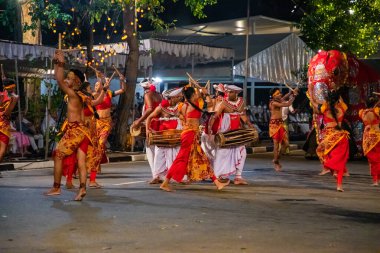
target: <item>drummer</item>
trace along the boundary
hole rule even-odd
[[[161,94],[156,91],[155,82],[152,81],[148,79],[145,79],[140,82],[140,84],[144,89],[144,103],[141,117],[133,122],[131,126],[132,129],[136,129],[140,127],[142,127],[142,125],[145,120],[155,109],[161,102],[162,98]],[[146,153],[149,164],[152,171],[153,171],[154,165],[154,152],[155,148],[152,144],[152,146],[147,146],[147,142],[145,142],[146,148]],[[155,127],[152,128],[156,129]]]
[[[161,103],[148,117],[146,121],[146,138],[148,141],[150,132],[151,133],[155,131],[150,127],[153,119],[158,119],[159,124],[159,128],[160,134],[165,134],[164,130],[165,131],[172,130],[182,130],[182,126],[179,117],[179,103],[182,99],[182,88],[172,89],[168,90],[162,94],[164,98]],[[152,172],[152,179],[149,184],[154,184],[163,183],[162,178],[165,178],[167,172],[177,155],[179,151],[180,145],[180,139],[178,139],[178,145],[169,147],[155,146],[155,150],[154,165]]]
[[[251,128],[254,128],[246,116],[244,108],[245,108],[245,100],[237,95],[243,90],[235,85],[226,85],[225,88],[227,96],[217,107],[215,113],[210,120],[209,125],[209,132],[210,132],[216,118],[217,118],[223,115],[220,126],[217,131],[219,133],[223,133],[242,128],[241,124],[241,120]],[[240,145],[240,146],[224,148],[216,148],[214,166],[214,172],[216,177],[227,177],[231,175],[235,175],[234,184],[239,185],[248,185],[247,181],[242,178],[242,173],[246,157],[246,150],[244,145]]]
[[[207,121],[205,129],[203,133],[202,132],[201,141],[201,146],[211,163],[213,166],[213,164],[215,157],[215,149],[214,140],[213,137],[215,136],[208,132],[208,125],[209,121]],[[218,105],[224,100],[225,94],[225,89],[223,84],[219,83],[218,85],[214,84],[213,86],[215,91],[215,94],[213,98],[211,98],[212,103],[207,103],[207,109],[210,113],[214,113]],[[220,121],[222,117],[222,115],[219,116],[219,117],[215,119],[212,128],[211,128],[214,134],[216,133],[220,124]]]

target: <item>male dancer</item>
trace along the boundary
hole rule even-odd
[[[216,109],[216,111],[209,123],[209,132],[211,132],[215,119],[223,114],[218,132],[222,133],[241,128],[241,120],[251,128],[254,126],[249,121],[245,113],[245,106],[244,99],[237,96],[243,89],[234,85],[227,85],[226,90],[228,97],[221,102]],[[233,174],[235,175],[234,184],[239,185],[244,185],[248,184],[247,181],[242,178],[242,173],[246,157],[246,150],[244,145],[228,148],[217,148],[215,153],[214,170],[216,177],[227,177]]]
[[[88,128],[84,125],[83,116],[83,104],[88,97],[78,91],[85,78],[82,72],[74,69],[70,70],[65,80],[64,77],[64,69],[65,61],[63,51],[59,50],[56,50],[54,61],[54,65],[55,77],[59,86],[66,95],[68,95],[67,108],[67,117],[68,121],[67,130],[57,145],[54,160],[54,183],[52,188],[44,194],[48,196],[59,195],[61,192],[62,162],[63,158],[70,155],[75,152],[77,153],[78,164],[80,180],[80,187],[77,195],[75,198],[76,201],[81,201],[86,194],[86,181],[87,177],[86,166],[86,155],[88,147],[90,144],[90,134]]]
[[[182,93],[182,89],[174,89],[163,93],[164,98],[168,98],[168,100],[162,100],[161,104],[155,109],[153,113],[149,115],[146,121],[146,134],[148,140],[149,133],[153,131],[150,127],[152,120],[159,120],[159,126],[158,131],[182,130],[182,126],[179,117],[179,103],[183,96]],[[150,184],[155,184],[162,183],[162,179],[166,176],[167,171],[171,166],[179,151],[180,143],[178,143],[178,146],[172,147],[161,147],[157,146],[155,147],[154,168],[152,172],[153,179],[150,182]]]
[[[282,166],[279,161],[280,157],[280,145],[285,148],[289,145],[283,119],[282,118],[282,107],[287,107],[291,105],[294,101],[295,97],[298,93],[298,89],[296,89],[292,92],[288,93],[287,95],[283,96],[278,88],[272,88],[270,91],[271,100],[270,101],[269,106],[271,117],[269,124],[269,136],[273,139],[274,147],[273,154],[274,152],[274,157],[273,162],[275,171],[280,171]]]
[[[139,84],[144,88],[144,103],[142,115],[140,118],[134,121],[131,127],[136,128],[141,127],[142,124],[149,115],[154,111],[157,106],[161,103],[162,97],[160,93],[156,92],[155,84],[150,81],[151,80],[145,79]],[[150,167],[153,172],[154,168],[154,152],[155,148],[153,145],[149,145],[149,147],[147,142],[145,142],[146,148],[146,153]],[[149,126],[153,129],[157,129],[158,126]]]

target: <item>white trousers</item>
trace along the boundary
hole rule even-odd
[[[226,177],[235,174],[235,178],[241,178],[243,169],[247,155],[245,146],[241,146],[234,148],[220,148],[216,149],[216,153],[213,167],[215,176],[218,177]]]
[[[180,147],[172,147],[168,148],[164,147],[157,147],[156,145],[155,149],[154,166],[152,173],[153,178],[157,178],[158,177],[162,179],[165,177],[168,170],[171,166],[177,155],[179,151]]]

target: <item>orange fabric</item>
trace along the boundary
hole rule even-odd
[[[98,142],[100,153],[102,157],[100,163],[107,163],[108,161],[108,159],[106,155],[106,144],[107,140],[112,128],[112,120],[113,119],[110,117],[105,118],[97,119],[96,124],[97,135],[99,139]]]
[[[363,135],[363,152],[365,156],[374,148],[380,143],[380,132],[377,127],[379,123],[380,119],[380,118],[379,114],[374,110],[376,109],[370,108],[372,109],[361,110],[359,115],[362,119],[365,126],[364,132]],[[366,115],[370,113],[373,113],[375,119],[371,121],[366,118]]]
[[[85,123],[89,130],[90,134],[90,140],[92,144],[88,149],[87,151],[86,162],[86,167],[88,172],[93,171],[97,171],[99,167],[100,162],[102,158],[101,151],[99,143],[99,137],[97,131],[96,124],[97,126],[97,120],[92,116],[88,117],[85,117]]]
[[[72,154],[77,151],[77,150],[82,142],[83,141],[87,138],[89,138],[89,130],[82,123],[76,122],[68,122],[67,125],[66,130],[60,141],[58,143],[57,147],[55,151],[56,156],[60,158],[61,159]]]
[[[182,181],[183,177],[187,175],[189,180],[196,181],[205,179],[210,178],[214,178],[214,175],[210,165],[209,161],[199,145],[199,138],[196,130],[186,130],[181,135],[181,146],[178,154],[167,174],[167,179],[173,179],[178,182]]]
[[[275,141],[279,143],[280,143],[286,140],[285,138],[287,138],[286,131],[284,125],[284,123],[282,119],[271,119],[269,123],[269,136]]]
[[[10,122],[9,117],[5,116],[6,115],[1,115],[0,118],[0,133],[1,133],[9,138],[10,138],[11,135],[10,130]]]
[[[331,159],[331,153],[334,149],[335,150],[334,154],[335,154],[343,159],[342,162],[346,162],[348,158],[348,140],[349,134],[347,131],[343,130],[338,130],[334,128],[325,128],[322,132],[323,138],[321,142],[319,144],[316,151],[318,156],[322,162],[323,163],[325,163],[326,159],[332,160]],[[346,151],[341,148],[343,147],[335,149],[338,145],[342,146],[342,143],[346,143],[347,141],[347,151]],[[345,161],[343,158],[346,154],[347,152],[347,158]],[[337,154],[336,150],[338,149],[340,150]],[[333,163],[330,164],[333,165]],[[339,165],[336,166],[339,167]],[[336,159],[338,158],[333,158]]]

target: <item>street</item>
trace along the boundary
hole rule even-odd
[[[114,163],[103,166],[102,173],[98,178],[99,183],[103,185],[103,189],[88,189],[86,198],[81,202],[72,201],[77,190],[67,190],[62,186],[61,196],[47,197],[42,194],[53,184],[52,168],[23,171],[19,170],[2,172],[0,180],[0,253],[33,252],[87,252],[91,253],[102,252],[227,252],[281,252],[286,253],[331,252],[380,253],[380,187],[372,187],[367,161],[352,161],[348,165],[351,176],[343,181],[344,193],[335,192],[335,180],[331,175],[319,176],[320,164],[318,160],[306,160],[299,154],[283,157],[283,171],[277,174],[273,169],[271,163],[271,153],[250,155],[247,159],[243,175],[249,182],[249,186],[236,186],[232,184],[221,191],[217,191],[215,186],[209,181],[186,185],[174,184],[175,192],[168,193],[159,189],[159,185],[149,185],[150,170],[147,162],[134,162]],[[78,186],[78,180],[73,181]],[[62,184],[66,183],[63,177]]]

